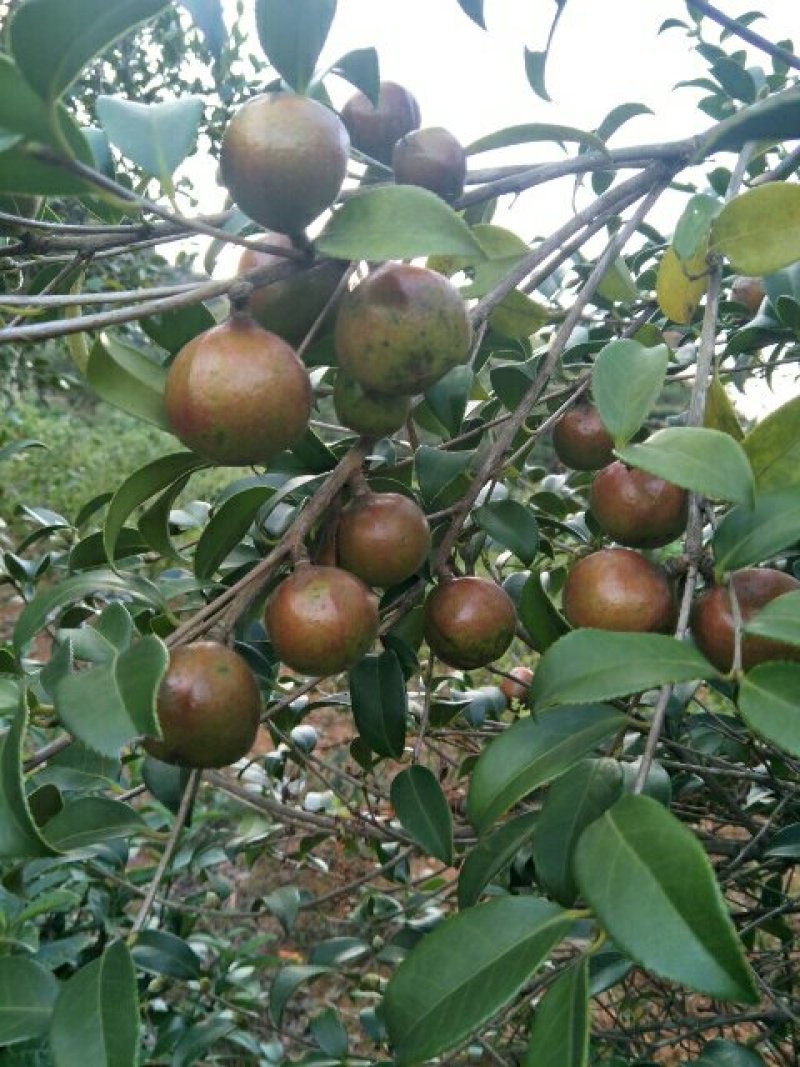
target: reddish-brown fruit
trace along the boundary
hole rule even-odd
[[[329,303],[348,266],[342,261],[330,261],[317,266],[313,266],[285,279],[255,288],[249,299],[249,311],[263,328],[277,334],[293,345],[300,343]],[[265,268],[287,262],[283,257],[247,248],[239,259],[238,274],[258,268]],[[292,248],[292,239],[280,233],[266,233],[261,239],[278,247]],[[329,313],[332,319],[336,309],[332,306]]]
[[[343,510],[337,530],[338,561],[340,565],[370,585],[386,588],[398,584],[417,572],[424,562],[430,550],[431,538],[429,526],[424,513],[414,501],[401,494],[391,493],[367,493],[355,498]]]
[[[727,586],[716,586],[699,596],[692,607],[691,627],[694,638],[701,651],[718,670],[728,673],[733,667],[735,640],[735,620],[729,592]],[[742,621],[746,622],[769,602],[777,597],[800,588],[800,582],[789,574],[768,568],[751,568],[738,571],[733,576],[733,585]],[[771,660],[800,661],[800,648],[756,635],[742,635],[742,667],[746,671],[763,662]]]
[[[410,92],[398,84],[390,81],[382,81],[380,87],[377,108],[373,105],[367,96],[359,91],[350,98],[343,108],[341,114],[354,148],[366,155],[385,164],[390,164],[394,146],[399,139],[420,125],[420,111],[418,102]]]
[[[443,276],[427,268],[402,264],[387,264],[372,273],[343,299],[335,327],[335,348],[340,367],[367,391],[391,395],[413,395],[428,388],[454,367],[467,361],[470,349],[471,329],[464,301],[454,286]]]
[[[766,294],[762,279],[758,277],[744,276],[736,276],[733,280],[731,287],[731,299],[744,306],[753,316],[758,312]]]
[[[410,409],[410,399],[402,395],[392,396],[366,391],[363,386],[340,370],[337,374],[334,386],[333,401],[337,417],[342,425],[362,435],[374,437],[382,437],[393,433],[406,423]]]
[[[234,318],[199,335],[183,347],[168,371],[165,390],[166,414],[173,432],[190,449],[220,465],[244,465],[264,463],[296,441],[306,430],[311,412],[311,387],[307,371],[291,347],[277,335],[264,330],[253,320]]]
[[[356,664],[369,649],[377,636],[379,621],[377,600],[364,583],[354,575],[338,567],[302,564],[278,586],[268,601],[265,616],[265,624],[276,653],[286,666],[302,674],[322,676],[341,673]]]
[[[615,631],[666,632],[674,625],[676,607],[673,589],[665,570],[638,553],[626,548],[600,550],[583,558],[571,568],[563,589],[563,608],[565,616],[573,627],[589,627]]]
[[[198,768],[223,767],[235,762],[249,752],[255,740],[261,712],[261,699],[256,679],[243,657],[223,644],[207,640],[192,643],[172,651],[168,668],[157,695],[157,712],[163,735],[162,739],[146,738],[143,745],[149,754],[164,762]]]
[[[615,461],[599,472],[594,478],[590,493],[590,510],[604,531],[620,544],[633,547],[652,548],[669,544],[685,530],[688,511],[688,494],[686,490],[646,472]]]
[[[424,605],[424,632],[431,651],[444,662],[452,667],[469,670],[487,665],[502,656],[511,643],[516,631],[517,615],[512,600],[504,590],[489,579],[469,576],[443,582],[429,594]]]
[[[248,216],[267,228],[287,234],[298,234],[337,198],[345,176],[349,154],[349,138],[345,126],[336,114],[312,98],[291,93],[269,92],[250,99],[234,114],[223,136],[220,159],[222,179],[236,205]]]
[[[578,404],[557,421],[553,429],[553,445],[558,458],[567,466],[577,470],[597,470],[608,465],[614,458],[613,451],[614,443],[595,408],[588,404]]]
[[[466,173],[466,157],[462,144],[446,129],[439,126],[410,132],[395,144],[392,156],[392,165],[396,183],[422,186],[448,201],[456,200],[463,191]]]
[[[509,703],[515,701],[524,706],[528,705],[530,697],[530,685],[533,679],[534,673],[530,668],[519,666],[511,669],[508,673],[511,677],[504,677],[498,686]]]

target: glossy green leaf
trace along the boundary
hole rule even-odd
[[[538,524],[533,513],[518,501],[507,499],[488,502],[473,511],[475,522],[500,545],[510,550],[526,565],[531,565],[537,553],[539,542]]]
[[[25,142],[47,145],[60,151],[61,145],[52,127],[50,109],[25,79],[19,69],[8,56],[0,54],[0,129],[19,136],[23,140],[4,152],[0,169],[0,193],[16,193],[26,195],[66,195],[86,193],[90,188],[85,181],[61,167],[40,162],[31,155]],[[92,165],[91,151],[77,125],[63,106],[57,103],[54,110],[55,119],[72,151],[79,160]]]
[[[391,978],[383,1003],[383,1012],[398,1066],[421,1063],[459,1042],[503,1007],[537,968],[568,931],[572,921],[555,905],[529,896],[493,900],[445,920],[416,946]]]
[[[84,848],[101,842],[118,838],[127,838],[145,828],[144,820],[140,814],[123,802],[100,796],[83,796],[70,802],[45,825],[44,832],[52,845],[63,851]]]
[[[548,649],[539,662],[532,685],[532,698],[537,709],[547,708],[553,705],[613,699],[665,684],[717,676],[717,672],[693,647],[672,637],[658,634],[613,632],[587,628],[574,631],[563,637]]]
[[[759,495],[754,508],[738,506],[726,514],[715,532],[713,542],[717,571],[720,575],[767,560],[796,542],[800,537],[800,485],[787,489],[780,489]]]
[[[742,445],[751,463],[759,492],[781,489],[800,485],[800,397],[795,397],[772,412],[763,419],[745,436]]]
[[[344,259],[387,260],[437,254],[452,254],[468,257],[472,262],[486,258],[484,251],[464,220],[437,195],[421,187],[400,185],[378,187],[358,192],[336,210],[315,243],[320,255]]]
[[[101,957],[84,966],[62,986],[53,1013],[50,1031],[50,1044],[55,1067],[85,1067],[89,1063],[112,1067],[135,1067],[138,1058],[139,1036],[138,1000],[135,973],[129,950],[122,941],[111,945]]]
[[[142,779],[151,795],[174,814],[178,812],[181,800],[185,791],[190,773],[189,769],[160,761],[146,754],[142,766]]]
[[[551,98],[547,92],[545,78],[548,52],[541,50],[531,50],[526,47],[524,51],[524,61],[527,80],[532,90],[543,100],[550,102]]]
[[[620,255],[610,266],[603,276],[597,290],[598,295],[609,302],[629,302],[638,298],[638,289],[630,270],[624,259]]]
[[[40,857],[54,855],[55,851],[44,838],[33,819],[27,797],[22,775],[22,762],[23,744],[27,720],[25,700],[24,695],[20,697],[18,710],[10,727],[0,740],[0,859],[12,859]]]
[[[375,107],[378,102],[380,87],[380,77],[379,60],[377,52],[372,46],[353,50],[347,53],[334,63],[331,69],[334,73],[345,79],[366,95]]]
[[[290,965],[279,970],[274,979],[270,991],[270,1014],[276,1025],[280,1026],[285,1008],[290,998],[301,985],[308,981],[331,972],[331,967],[316,965]]]
[[[458,0],[459,5],[466,15],[477,25],[482,29],[486,30],[483,8],[484,4],[484,0]]]
[[[171,430],[166,415],[163,398],[167,369],[151,359],[140,350],[120,341],[108,334],[104,334],[91,348],[86,371],[87,381],[103,400],[124,411],[166,430]]]
[[[133,28],[152,18],[168,7],[168,0],[116,0],[111,5],[105,0],[81,0],[81,4],[65,3],[61,0],[28,0],[17,11],[11,24],[10,35],[11,50],[28,83],[47,101],[56,100],[76,79],[87,64]]]
[[[460,868],[458,882],[458,903],[461,910],[475,905],[484,889],[496,875],[510,864],[522,845],[535,833],[538,813],[527,813],[509,821],[486,836],[470,851]]]
[[[756,1003],[758,999],[755,983],[709,861],[695,835],[653,798],[641,796],[625,796],[585,830],[575,851],[574,870],[582,893],[613,940],[625,953],[655,974],[721,999]]]
[[[145,333],[161,347],[171,354],[179,352],[182,347],[201,333],[215,325],[216,321],[204,304],[195,304],[141,319],[140,324]]]
[[[714,222],[712,231],[711,250],[726,256],[735,271],[748,276],[761,276],[771,274],[800,260],[800,187],[796,183],[770,182],[750,189],[731,200]]]
[[[738,416],[726,389],[719,376],[715,373],[709,386],[707,394],[703,425],[707,428],[725,432],[738,441],[742,441],[744,434],[739,421]],[[757,479],[758,473],[754,470]]]
[[[669,354],[666,344],[648,348],[634,340],[624,339],[610,342],[597,355],[592,373],[592,391],[595,404],[605,426],[618,446],[627,443],[648,417],[662,390],[669,360]]]
[[[434,510],[448,506],[461,496],[468,482],[468,473],[475,454],[471,452],[449,452],[423,445],[417,449],[414,457],[416,472],[421,494],[427,510]]]
[[[625,725],[625,717],[613,707],[589,704],[556,708],[517,721],[484,749],[473,771],[467,803],[467,813],[471,823],[481,832],[485,831],[494,821],[533,790],[562,774],[609,736]]]
[[[754,497],[754,477],[748,458],[741,445],[728,435],[715,430],[691,427],[668,427],[653,434],[644,444],[630,445],[617,450],[618,457],[630,465],[647,471],[682,487],[711,498],[752,506]]]
[[[43,1036],[47,1031],[53,1006],[58,993],[58,983],[53,975],[39,964],[23,956],[0,956],[0,1045],[4,1046]]]
[[[704,252],[708,245],[710,229],[713,221],[724,207],[718,198],[701,193],[690,197],[677,223],[673,237],[672,246],[679,259],[684,262],[690,262],[697,253]]]
[[[800,663],[788,662],[767,662],[756,666],[745,675],[740,686],[738,705],[740,712],[752,729],[769,741],[796,757],[800,755],[800,715],[798,707],[798,695],[800,691]]]
[[[751,1048],[726,1039],[714,1039],[704,1046],[702,1055],[698,1059],[691,1062],[701,1067],[764,1067],[764,1060]]]
[[[564,906],[572,906],[578,895],[578,886],[572,870],[572,864],[575,848],[584,830],[623,795],[623,775],[621,765],[614,759],[602,758],[583,760],[556,781],[549,790],[542,806],[533,849],[534,861],[537,877],[546,892]]]
[[[598,126],[596,132],[605,142],[624,125],[633,118],[648,114],[655,114],[650,108],[639,102],[628,102],[623,104],[615,106],[601,122]]]
[[[589,1027],[590,1021],[588,975],[588,958],[584,956],[567,969],[547,991],[536,1007],[529,1044],[521,1067],[587,1067],[589,1052]]]
[[[770,838],[764,850],[764,856],[775,856],[791,858],[800,858],[800,823],[795,822],[786,826]]]
[[[783,594],[769,602],[756,614],[743,624],[743,628],[746,633],[753,634],[800,646],[800,591]]]
[[[466,155],[472,155],[500,148],[509,147],[523,144],[545,142],[566,143],[578,143],[604,153],[607,151],[604,142],[594,134],[570,126],[541,123],[534,123],[508,127],[485,136],[473,142],[465,148]]]
[[[196,141],[205,103],[202,97],[187,95],[175,100],[149,104],[101,95],[96,103],[98,117],[111,143],[135,164],[160,181],[166,189],[172,189],[172,174],[192,150]]]
[[[222,0],[181,0],[182,5],[190,12],[195,23],[202,32],[208,47],[214,57],[218,60],[227,39],[227,32],[222,13]]]
[[[169,1067],[190,1067],[209,1062],[206,1054],[226,1037],[233,1036],[237,1031],[237,1025],[234,1019],[223,1017],[212,1017],[190,1027],[175,1045]]]
[[[352,710],[359,734],[372,751],[382,756],[399,758],[404,751],[408,705],[407,691],[400,662],[394,651],[387,650],[377,655],[368,654],[351,670],[349,678]]]
[[[470,367],[459,366],[451,369],[436,383],[425,392],[425,399],[438,420],[451,436],[456,435],[461,427],[469,398],[471,394],[474,380],[474,373]]]
[[[103,532],[103,541],[107,559],[113,563],[117,541],[126,522],[135,509],[162,490],[195,471],[207,466],[207,462],[191,452],[179,452],[160,457],[131,474],[117,489],[109,505]]]
[[[310,1022],[310,1029],[314,1039],[326,1055],[331,1056],[333,1064],[337,1064],[346,1059],[348,1048],[348,1041],[347,1032],[335,1008],[326,1008],[315,1016]]]
[[[170,527],[173,508],[176,501],[187,485],[190,476],[186,474],[170,485],[148,506],[141,513],[137,521],[137,530],[148,547],[166,560],[171,560],[181,565],[185,565],[185,559],[177,550],[170,536]],[[115,546],[115,559],[121,559],[121,545],[124,527]],[[103,563],[109,562],[105,557]]]
[[[543,652],[570,630],[568,624],[555,607],[544,588],[541,575],[535,572],[525,581],[517,607],[520,620],[530,638],[534,648],[539,652]]]
[[[773,95],[738,112],[711,129],[701,141],[700,155],[705,158],[718,151],[738,151],[751,141],[781,141],[795,138],[797,130],[800,126],[800,92],[796,87]]]
[[[201,960],[184,939],[166,931],[151,929],[145,929],[138,934],[131,950],[132,957],[136,967],[149,973],[165,975],[184,981],[190,981],[201,977]]]
[[[336,0],[256,0],[255,10],[257,31],[262,48],[270,63],[292,89],[302,93],[311,81],[317,60],[327,38],[337,7]]]
[[[257,485],[248,487],[228,497],[215,512],[205,527],[196,546],[194,565],[197,576],[202,579],[211,578],[217,569],[240,542],[252,525],[262,505],[275,495],[275,487],[266,485]]]
[[[437,778],[429,769],[419,764],[415,764],[397,774],[393,780],[390,789],[390,801],[401,824],[406,832],[429,853],[439,859],[447,866],[451,865],[453,856],[453,834],[452,817],[448,803]]]

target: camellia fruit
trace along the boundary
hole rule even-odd
[[[464,301],[454,286],[440,274],[423,267],[389,263],[370,274],[343,299],[337,318],[334,337],[339,366],[366,390],[387,395],[414,395],[428,388],[450,370],[469,359],[471,329]]]
[[[249,311],[262,328],[275,333],[293,345],[300,343],[330,302],[347,268],[346,262],[331,260],[304,270],[285,279],[255,287],[249,298]],[[246,248],[239,259],[238,273],[243,274],[253,269],[270,267],[287,262],[282,256]],[[279,247],[292,248],[292,241],[285,234],[268,233],[261,236],[261,240]],[[336,312],[333,306],[330,310],[331,319]]]
[[[671,629],[675,621],[676,606],[673,588],[665,570],[634,551],[624,547],[597,551],[581,559],[570,569],[563,590],[562,599],[564,614],[573,627],[587,627],[615,631],[644,632],[665,632]]]
[[[356,92],[343,107],[341,114],[354,148],[377,161],[387,164],[391,162],[393,148],[398,140],[420,125],[420,110],[417,100],[407,89],[391,81],[384,81],[380,83],[377,108],[363,92]]]
[[[559,459],[567,466],[577,470],[598,470],[612,462],[614,442],[601,420],[597,410],[591,405],[583,403],[577,405],[563,415],[554,426],[552,438],[555,452]]]
[[[392,156],[392,165],[396,183],[416,185],[428,189],[447,201],[456,200],[463,191],[466,173],[466,155],[461,144],[446,128],[432,127],[411,132],[395,144]]]
[[[468,576],[444,581],[429,594],[424,604],[424,634],[431,651],[445,663],[453,667],[467,670],[485,666],[502,656],[508,648],[516,632],[517,616],[513,602],[506,592],[492,581],[481,577]]]
[[[186,344],[171,365],[166,379],[165,404],[168,421],[174,433],[188,448],[220,465],[247,465],[264,463],[294,443],[307,429],[311,410],[311,387],[307,371],[289,344],[275,334],[264,330],[250,317],[233,317],[225,323],[205,331]]]
[[[235,204],[248,216],[267,228],[291,235],[298,234],[336,200],[345,177],[349,153],[349,138],[345,126],[335,113],[310,97],[287,93],[268,92],[250,99],[237,111],[227,126],[222,143],[220,161],[221,177]]]
[[[377,636],[379,621],[377,600],[368,587],[355,575],[338,567],[313,565],[303,562],[275,589],[268,601],[265,614],[265,624],[277,656],[288,667],[302,674],[314,676],[337,674],[355,665],[369,649]]]
[[[733,280],[731,287],[731,299],[747,308],[752,316],[756,315],[765,297],[766,293],[762,279],[758,277],[744,276],[736,276]]]
[[[424,562],[430,550],[431,534],[425,514],[414,501],[401,494],[368,492],[356,496],[342,511],[337,530],[338,563],[370,585],[385,588],[398,584],[417,572]]]
[[[157,712],[163,738],[145,738],[144,747],[149,754],[164,762],[195,768],[212,768],[226,766],[244,757],[254,744],[261,714],[261,699],[256,679],[243,657],[218,641],[202,640],[172,650],[168,668],[157,695]]]
[[[691,628],[695,641],[703,654],[719,670],[726,673],[733,668],[735,641],[735,617],[728,588],[720,584],[701,594],[692,607]],[[742,621],[746,622],[768,603],[777,597],[800,588],[800,582],[789,574],[770,568],[750,568],[735,572],[732,581]],[[761,636],[742,634],[741,649],[742,668],[746,671],[763,662],[774,660],[800,661],[800,648]]]
[[[590,509],[601,528],[616,541],[625,546],[645,548],[654,548],[668,544],[685,531],[688,512],[688,494],[686,490],[646,472],[616,461],[603,468],[594,478],[590,492]]]
[[[364,436],[382,437],[393,433],[406,423],[410,410],[410,401],[408,397],[400,395],[393,396],[369,392],[358,382],[340,370],[337,374],[334,385],[333,400],[336,415],[342,425]]]
[[[528,706],[530,699],[530,686],[535,673],[529,668],[522,665],[511,669],[508,673],[509,677],[505,677],[500,681],[499,688],[510,705],[515,701],[524,706]]]

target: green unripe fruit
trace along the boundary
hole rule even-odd
[[[404,425],[408,417],[410,409],[410,401],[408,397],[399,395],[391,396],[366,391],[361,384],[340,370],[337,374],[334,386],[333,401],[337,418],[342,425],[362,435],[372,437],[382,437],[393,433]]]

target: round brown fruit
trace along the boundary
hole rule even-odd
[[[393,396],[368,392],[354,379],[339,370],[334,386],[333,401],[337,417],[342,425],[362,435],[372,437],[382,437],[393,433],[406,423],[410,409],[410,401],[408,397],[399,395]]]
[[[608,465],[614,458],[613,451],[614,443],[595,408],[588,404],[578,404],[557,421],[553,429],[553,445],[558,458],[567,466],[577,470],[597,470]]]
[[[590,493],[591,512],[603,530],[616,541],[623,545],[644,548],[653,548],[669,544],[685,530],[688,511],[688,493],[684,489],[648,473],[615,461],[600,471],[594,478]]]
[[[731,299],[744,306],[754,316],[758,312],[766,294],[762,279],[758,277],[744,276],[736,276],[733,280],[731,287]]]
[[[735,624],[729,591],[726,586],[716,586],[699,596],[692,608],[691,631],[700,650],[719,671],[728,672],[733,667]],[[768,568],[750,568],[736,572],[732,579],[742,622],[746,622],[764,606],[777,597],[800,588],[800,582],[789,574]],[[770,639],[753,635],[743,635],[741,645],[743,670],[748,670],[763,662],[771,660],[800,660],[800,648]]]
[[[283,280],[254,288],[249,301],[250,312],[263,328],[277,334],[293,345],[301,342],[330,301],[347,268],[347,264],[339,261],[329,261],[317,266],[312,266]],[[280,255],[261,252],[255,249],[247,249],[242,253],[238,267],[239,274],[258,268],[265,268],[287,262]],[[269,232],[260,238],[266,242],[280,247],[291,248],[293,243],[287,235]],[[331,317],[335,312],[335,308],[331,308]]]
[[[161,739],[145,738],[143,747],[151,755],[164,762],[197,768],[223,767],[235,762],[247,754],[254,744],[261,714],[261,699],[256,679],[243,657],[220,642],[205,640],[186,645],[172,651],[168,668],[157,695],[157,712],[163,735]]]
[[[223,137],[220,160],[222,179],[236,205],[247,215],[263,226],[290,235],[298,234],[336,199],[344,180],[349,154],[349,136],[339,117],[320,103],[308,97],[287,93],[269,92],[248,100],[231,119]]]
[[[348,100],[341,112],[343,121],[348,131],[354,148],[366,155],[385,164],[390,164],[394,146],[399,139],[420,125],[420,111],[418,102],[410,92],[398,84],[390,81],[382,81],[380,85],[378,103],[376,108],[366,95],[359,91]]]
[[[286,666],[300,673],[313,676],[337,674],[352,667],[369,650],[377,635],[379,621],[377,600],[364,583],[354,575],[338,567],[302,564],[275,589],[268,602],[265,615],[265,624],[276,653]]]
[[[530,668],[519,666],[511,669],[508,673],[510,677],[502,678],[499,687],[509,704],[515,701],[524,706],[529,705],[530,693],[530,687],[534,674]]]
[[[183,347],[169,369],[165,390],[165,404],[168,421],[174,433],[188,448],[220,465],[246,465],[264,463],[294,443],[306,430],[311,412],[311,387],[307,371],[291,347],[277,335],[264,330],[250,318],[235,318],[200,334]]]
[[[583,558],[571,568],[564,586],[562,599],[564,614],[573,627],[588,627],[615,631],[666,632],[674,625],[676,607],[673,589],[665,570],[638,553],[626,548],[602,549]]]
[[[335,327],[335,347],[340,367],[368,391],[390,395],[413,395],[428,388],[454,367],[465,362],[469,356],[471,329],[464,301],[454,286],[440,274],[423,267],[401,264],[387,264],[372,273],[343,299]]]
[[[487,665],[502,656],[511,643],[516,631],[517,617],[513,602],[505,591],[489,579],[470,576],[445,581],[430,593],[424,604],[424,632],[431,651],[445,663],[453,667],[468,670]]]
[[[456,200],[463,191],[466,173],[466,157],[462,144],[446,129],[439,126],[410,132],[395,144],[392,156],[392,165],[396,183],[416,185],[428,189],[448,201]]]
[[[385,588],[398,584],[417,572],[424,562],[430,550],[431,539],[430,530],[425,514],[414,501],[400,493],[366,493],[355,498],[343,509],[337,531],[338,563],[370,585]]]

